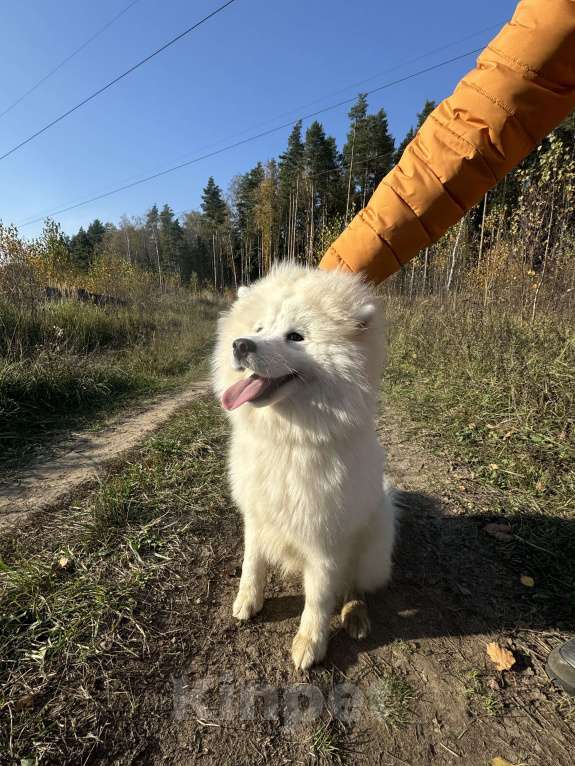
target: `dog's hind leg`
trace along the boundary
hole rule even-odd
[[[264,601],[264,592],[267,575],[267,563],[259,548],[255,531],[246,517],[244,535],[245,548],[239,589],[233,605],[233,616],[240,620],[247,620],[256,614],[262,609]]]
[[[343,600],[340,615],[343,627],[350,636],[355,639],[362,639],[368,636],[371,628],[364,592],[359,591],[357,586],[359,561],[364,553],[367,543],[367,535],[360,533],[352,550],[346,579],[347,585],[343,593]]]
[[[392,567],[392,555],[395,537],[396,513],[392,494],[387,492],[383,496],[381,506],[377,511],[369,530],[369,534],[365,538],[364,547],[359,553],[356,586],[359,592],[372,592],[384,586],[390,579]]]
[[[365,596],[352,591],[346,594],[340,614],[343,627],[350,636],[355,639],[362,639],[368,636],[371,628]]]

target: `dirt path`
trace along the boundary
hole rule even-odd
[[[116,419],[108,426],[98,432],[86,432],[66,441],[49,460],[38,462],[12,477],[10,482],[0,486],[0,531],[6,531],[33,513],[54,506],[79,487],[99,477],[111,463],[136,446],[148,435],[159,427],[179,409],[207,392],[209,385],[207,381],[198,381],[180,392],[149,403],[146,408]]]

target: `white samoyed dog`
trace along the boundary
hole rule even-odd
[[[220,318],[213,362],[214,388],[232,423],[229,469],[232,493],[244,519],[245,552],[238,593],[233,606],[233,616],[244,621],[262,610],[268,565],[278,565],[286,572],[303,573],[305,605],[291,649],[295,667],[303,670],[322,660],[326,652],[331,615],[339,601],[344,628],[355,638],[366,637],[370,626],[363,595],[384,585],[390,578],[396,514],[392,493],[384,489],[384,457],[374,429],[378,386],[384,358],[383,321],[377,298],[371,287],[358,276],[284,264],[248,288],[241,287],[232,308]]]

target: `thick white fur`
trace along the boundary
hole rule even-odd
[[[276,268],[271,274],[245,290],[220,321],[213,365],[214,388],[219,397],[229,385],[252,372],[276,378],[295,370],[302,378],[285,384],[266,407],[249,402],[229,413],[232,425],[229,471],[233,496],[244,518],[245,550],[239,590],[233,608],[234,617],[245,621],[262,609],[268,564],[279,565],[285,572],[302,572],[305,591],[305,606],[291,652],[296,667],[306,669],[323,658],[327,646],[330,618],[338,601],[345,600],[358,604],[362,593],[382,587],[390,577],[396,513],[391,493],[383,489],[384,456],[374,430],[378,384],[384,359],[383,322],[377,299],[369,286],[358,277],[343,273],[328,273],[290,265]],[[232,340],[246,336],[257,342],[258,352],[249,355],[245,372],[233,368]],[[346,625],[351,635],[364,636],[369,626],[366,613],[357,626]],[[296,331],[304,337],[304,342],[288,342],[285,335]]]

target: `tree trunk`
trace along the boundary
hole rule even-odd
[[[460,223],[451,256],[450,263],[446,285],[446,292],[449,292],[451,287],[453,276],[456,259],[456,254],[464,224],[465,218],[463,218]]]
[[[481,263],[483,250],[484,238],[485,223],[486,213],[486,209],[488,197],[488,192],[486,192],[484,197],[482,219],[480,237],[479,251],[478,256],[478,264]]]
[[[161,264],[158,244],[156,232],[154,230],[153,235],[156,257],[158,273],[160,292],[163,288],[163,281]]]
[[[531,317],[531,323],[534,323],[538,300],[540,292],[546,272],[549,250],[554,214],[554,203],[555,191],[553,187],[552,194],[550,215],[543,260],[543,265],[539,281],[535,293],[533,301]]]
[[[351,185],[353,169],[354,152],[355,136],[355,126],[354,126],[352,138],[352,142],[351,159],[349,169],[348,180],[348,184],[346,206],[345,221],[347,225],[349,216],[349,207],[350,201]]]
[[[213,267],[214,285],[214,289],[217,293],[218,286],[217,285],[217,263],[216,259],[215,236],[215,232],[212,232],[212,263]]]
[[[424,255],[424,269],[422,283],[422,294],[425,294],[426,290],[427,282],[428,267],[429,253],[429,248],[425,248]]]

